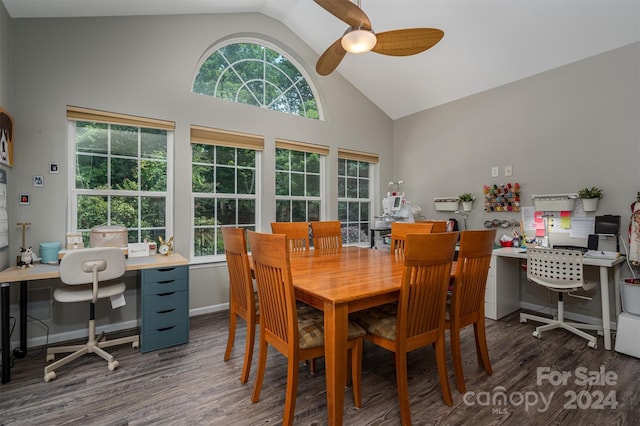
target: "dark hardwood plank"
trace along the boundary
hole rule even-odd
[[[190,343],[159,351],[142,354],[126,345],[110,349],[120,362],[118,370],[108,371],[106,362],[90,354],[58,370],[58,378],[50,383],[43,383],[44,353],[35,348],[23,359],[15,360],[11,382],[0,386],[0,425],[140,425],[155,424],[172,425],[195,424],[262,425],[280,423],[286,379],[286,360],[274,351],[269,354],[268,366],[260,401],[254,405],[250,399],[255,373],[256,353],[248,385],[238,383],[243,360],[245,324],[241,321],[231,361],[223,362],[229,313],[220,312],[191,318]],[[463,353],[468,394],[464,396],[455,390],[451,359],[448,351],[448,371],[453,391],[454,407],[447,407],[442,401],[432,348],[423,348],[408,355],[412,421],[417,425],[435,424],[454,425],[566,425],[581,424],[634,425],[640,417],[640,360],[602,348],[602,338],[596,351],[588,348],[585,341],[560,330],[546,332],[540,340],[531,336],[535,323],[520,323],[515,313],[500,321],[487,321],[487,336],[494,374],[488,377],[477,364],[472,328],[463,329]],[[400,425],[393,355],[377,346],[366,344],[363,362],[363,409],[353,407],[351,388],[345,392],[345,425]],[[311,374],[308,367],[301,364],[295,423],[301,425],[326,425],[326,399],[323,361],[318,359],[316,375]],[[616,374],[615,384],[581,383],[578,367],[594,374],[596,381],[601,382],[601,367],[606,375]],[[570,373],[565,384],[554,384],[547,380],[537,383],[537,370],[548,366],[552,375]],[[614,395],[617,407],[592,408],[599,393]],[[581,396],[575,409],[567,408],[572,392]],[[498,397],[501,391],[508,398],[504,405]],[[519,397],[529,398],[530,405],[526,406]],[[547,407],[542,398],[551,399]]]

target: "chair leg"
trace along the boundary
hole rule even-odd
[[[444,336],[435,343],[435,348],[437,365],[441,389],[443,400],[447,406],[452,406],[452,398],[447,371],[446,364],[446,351],[445,347]]]
[[[358,338],[355,342],[354,346],[350,352],[351,360],[351,377],[353,389],[354,403],[355,407],[361,408],[361,379],[362,365],[363,343],[363,338]]]
[[[229,318],[229,326],[227,343],[224,357],[224,361],[228,361],[230,358],[235,339],[236,323],[236,315],[232,308],[230,309]]]
[[[246,342],[245,348],[244,361],[242,373],[240,381],[243,384],[247,383],[249,377],[254,347],[255,337],[255,324],[250,319],[247,323]]]
[[[460,393],[466,393],[466,387],[464,378],[464,374],[462,362],[461,349],[461,345],[459,333],[458,329],[452,326],[450,330],[451,349],[456,380],[456,387]]]
[[[407,365],[407,354],[405,353],[399,354],[395,353],[396,369],[397,389],[399,402],[402,425],[411,425],[411,417],[409,399],[408,388]]]
[[[295,355],[288,358],[287,386],[283,419],[283,426],[289,426],[293,424],[297,394],[299,361]]]
[[[268,348],[267,342],[264,340],[262,330],[261,331],[260,335],[259,348],[259,353],[257,369],[253,392],[252,395],[252,402],[256,403],[259,399],[260,394],[265,371]]]
[[[488,352],[488,348],[486,340],[486,334],[484,320],[482,317],[477,323],[474,323],[474,329],[476,348],[476,352],[478,360],[479,365],[484,369],[487,374],[492,375],[492,368],[491,363]]]

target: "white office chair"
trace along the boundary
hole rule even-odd
[[[60,264],[60,279],[66,285],[54,291],[53,296],[56,301],[63,302],[90,302],[89,325],[89,335],[87,344],[48,348],[46,358],[47,362],[54,360],[57,353],[73,352],[65,357],[46,366],[44,370],[44,381],[48,382],[56,377],[54,370],[87,353],[94,353],[108,362],[108,369],[113,370],[118,367],[118,363],[111,354],[107,353],[103,348],[127,343],[131,343],[133,348],[139,347],[139,335],[106,341],[100,337],[96,340],[95,313],[95,304],[97,299],[117,296],[123,294],[125,290],[125,284],[120,281],[110,281],[121,277],[125,272],[125,256],[121,248],[105,247],[73,250],[66,253]]]
[[[588,346],[595,349],[597,345],[597,338],[583,331],[583,329],[603,332],[603,327],[589,324],[565,322],[564,317],[564,294],[589,300],[591,297],[569,294],[580,289],[589,290],[595,288],[596,282],[585,282],[583,276],[583,259],[581,251],[544,248],[529,248],[527,250],[527,279],[558,293],[557,318],[548,318],[524,313],[520,313],[520,321],[524,323],[529,319],[547,324],[534,329],[533,336],[537,338],[541,337],[542,332],[557,328],[562,328],[588,340]]]

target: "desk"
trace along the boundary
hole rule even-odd
[[[373,250],[354,247],[346,247],[338,254],[324,254],[292,255],[290,261],[293,280],[297,299],[324,311],[325,355],[328,420],[328,425],[342,425],[344,402],[344,386],[346,375],[348,313],[395,301],[398,299],[403,269],[403,261],[385,251]]]
[[[10,329],[9,325],[10,317],[10,290],[11,284],[20,283],[20,299],[19,303],[20,311],[19,317],[20,347],[14,350],[16,357],[21,358],[25,356],[27,351],[27,285],[29,281],[59,278],[59,265],[37,264],[33,267],[20,269],[14,266],[6,269],[0,273],[0,299],[2,314],[1,320],[2,346],[2,383],[10,382]],[[127,259],[126,271],[132,271],[188,265],[187,259],[175,253],[168,256],[160,255]]]
[[[379,235],[383,236],[382,232],[390,232],[392,228],[388,227],[380,228],[381,227],[377,227],[373,228],[370,228],[370,248],[374,249],[375,243],[375,235],[376,231],[382,233]]]
[[[589,267],[599,267],[601,302],[601,310],[604,338],[604,345],[606,350],[611,350],[611,325],[610,310],[609,281],[608,274],[610,268],[613,268],[614,275],[615,303],[616,315],[621,312],[621,304],[619,288],[620,274],[620,265],[624,262],[624,258],[620,257],[616,259],[607,259],[588,257],[583,257],[583,265]],[[519,294],[519,260],[516,264],[506,261],[509,259],[527,259],[526,251],[520,248],[512,248],[495,249],[493,253],[496,257],[496,285],[497,289],[509,286],[517,286],[517,294]],[[515,298],[517,304],[513,303],[507,311],[512,312],[519,309],[519,298]],[[500,301],[501,294],[498,290],[496,293],[496,304],[504,306],[506,305]],[[516,276],[518,279],[514,282]]]

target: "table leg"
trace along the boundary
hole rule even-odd
[[[27,281],[21,281],[20,286],[20,302],[19,300],[20,315],[19,319],[20,323],[20,344],[19,348],[14,349],[14,355],[18,358],[25,358],[27,351],[27,305],[28,301],[27,294],[28,294],[27,287]]]
[[[346,378],[347,351],[346,347],[348,332],[348,306],[345,304],[334,305],[329,303],[325,303],[324,317],[325,335],[325,364],[327,395],[328,425],[341,426],[342,424],[344,405],[344,386]]]
[[[10,305],[10,283],[2,283],[0,286],[0,300],[2,314],[1,319],[1,329],[2,337],[1,339],[2,353],[1,357],[2,361],[2,383],[8,383],[10,380],[10,330],[9,323],[10,315],[9,311]]]
[[[370,248],[373,249],[375,245],[375,231],[372,229],[370,229]]]
[[[608,268],[602,265],[600,268],[601,302],[602,300],[602,316],[603,326],[604,342],[604,346],[606,350],[611,350],[611,329],[610,320],[609,291]]]
[[[620,286],[621,278],[620,269],[621,263],[619,263],[614,266],[614,287],[615,313],[616,323],[619,316],[622,311],[621,303],[621,299]]]

